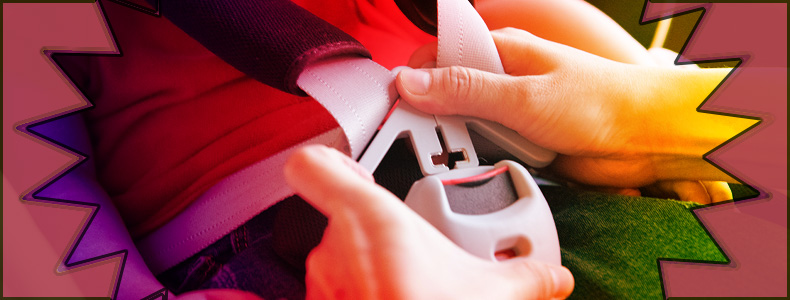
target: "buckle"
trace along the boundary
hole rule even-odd
[[[373,173],[395,140],[401,138],[409,138],[424,178],[413,184],[405,200],[406,204],[458,245],[472,254],[487,260],[497,260],[514,257],[528,257],[560,265],[560,248],[551,212],[535,181],[523,166],[512,161],[502,161],[492,166],[479,166],[479,160],[468,130],[475,131],[532,167],[542,167],[547,165],[556,157],[556,153],[537,146],[522,137],[516,132],[496,123],[472,117],[458,116],[438,116],[427,114],[418,110],[404,101],[398,101],[387,118],[362,154],[359,163]],[[452,210],[445,186],[462,181],[486,181],[486,173],[505,166],[508,171],[507,184],[515,190],[514,201],[493,211],[459,213]],[[472,199],[472,202],[479,200],[477,207],[491,207],[487,202],[504,200],[496,197],[506,197],[499,193],[490,193],[479,199]]]
[[[435,116],[420,111],[404,101],[397,101],[389,116],[369,144],[360,158],[359,163],[371,172],[375,170],[394,141],[400,138],[410,138],[422,172],[425,176],[448,172],[451,167],[459,169],[478,167],[479,162],[468,130],[473,130],[532,167],[543,167],[549,164],[556,157],[556,153],[536,145],[509,128],[494,122],[473,117],[463,116]],[[450,158],[450,163],[444,163],[448,159],[441,159],[442,155]],[[397,72],[400,68],[394,68],[393,72]]]
[[[517,257],[526,257],[560,265],[561,261],[559,243],[551,211],[536,183],[524,167],[517,163],[505,160],[491,166],[461,169],[426,177],[414,183],[405,200],[406,204],[459,246],[474,255],[487,260],[496,261]],[[484,199],[478,199],[481,203],[470,203],[454,204],[453,198],[457,198],[469,193],[489,196]],[[508,191],[515,191],[514,199],[509,199]],[[497,183],[493,181],[496,176],[502,176]],[[496,171],[505,171],[501,175]]]

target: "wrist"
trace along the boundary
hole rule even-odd
[[[734,181],[732,178],[704,159],[704,155],[752,125],[755,120],[751,120],[697,111],[698,108],[728,75],[730,69],[683,69],[671,67],[663,68],[651,67],[640,70],[644,85],[634,94],[642,99],[636,99],[641,111],[641,140],[642,150],[650,159],[656,180],[707,180]]]

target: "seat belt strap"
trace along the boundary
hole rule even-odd
[[[463,66],[473,68],[492,73],[503,74],[505,73],[495,44],[483,20],[471,6],[458,0],[437,0],[438,36],[437,61],[437,67]],[[463,9],[468,7],[471,9]]]
[[[377,128],[383,121],[398,96],[397,91],[394,85],[395,74],[370,59],[346,56],[333,58],[315,63],[305,68],[297,82],[299,86],[328,110],[343,130],[347,139],[350,149],[341,149],[357,160],[375,133]]]
[[[348,153],[355,158],[360,155],[382,121],[397,96],[393,83],[395,77],[389,70],[366,58],[343,56],[322,61],[306,67],[298,80],[299,86],[309,93],[328,110],[339,123],[340,128],[327,132],[274,155],[225,178],[203,194],[169,222],[137,242],[138,249],[155,275],[159,274],[197,253],[272,205],[294,194],[286,184],[282,170],[286,160],[296,149],[311,144],[323,144]]]
[[[289,154],[301,146],[319,143],[346,150],[354,159],[358,158],[385,117],[398,95],[393,83],[395,77],[393,73],[369,59],[344,53],[330,58],[314,59],[301,68],[301,72],[295,82],[297,87],[311,95],[327,109],[338,122],[348,142],[348,149],[337,143],[338,133],[329,132],[277,154],[226,178],[200,197],[172,220],[151,234],[138,241],[138,248],[156,275],[193,255],[239,226],[260,212],[293,194],[285,184],[282,168]],[[464,47],[465,51],[448,51],[444,59],[454,59],[451,53],[457,53],[464,63],[470,60],[479,62],[470,65],[478,67],[479,63],[499,65],[498,56],[489,56],[497,53],[492,41],[488,45],[476,43],[477,38],[490,33],[481,21],[481,25],[459,24],[456,29],[464,32],[458,35],[439,36],[450,44],[446,47]],[[458,15],[455,11],[466,8],[467,3],[462,0],[439,0],[448,2],[441,9],[453,16]],[[165,6],[162,13],[170,18]],[[449,25],[446,31],[453,31]],[[291,87],[285,91],[295,91]]]
[[[390,71],[369,59],[370,55],[361,44],[345,33],[287,0],[250,1],[246,0],[221,1],[201,0],[197,1],[169,0],[161,2],[163,15],[218,56],[251,77],[281,90],[295,94],[304,94],[306,90],[333,115],[342,130],[329,131],[246,168],[224,179],[207,191],[169,222],[137,242],[138,249],[154,274],[159,274],[195,254],[264,210],[293,194],[286,184],[282,172],[282,168],[288,156],[299,147],[310,144],[325,144],[358,158],[397,97],[397,92],[393,84],[394,76]]]
[[[286,159],[298,148],[310,144],[322,144],[337,148],[336,141],[342,141],[342,132],[339,128],[324,133],[252,165],[223,179],[204,193],[184,210],[164,225],[145,237],[137,241],[136,245],[153,274],[159,274],[187,259],[218,240],[263,211],[280,201],[294,194],[285,181],[282,171]]]

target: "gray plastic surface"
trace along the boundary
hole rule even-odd
[[[554,221],[548,204],[529,173],[520,165],[511,161],[501,161],[493,166],[489,166],[466,169],[459,169],[425,178],[415,182],[405,200],[406,204],[459,246],[472,254],[487,260],[496,261],[495,252],[503,250],[513,249],[517,257],[524,257],[554,264],[561,264],[560,248]],[[503,166],[507,166],[519,199],[501,210],[486,214],[474,215],[454,213],[451,209],[441,180],[474,176]]]

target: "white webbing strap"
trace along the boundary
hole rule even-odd
[[[350,156],[357,160],[398,96],[393,82],[396,75],[369,59],[353,57],[340,57],[319,62],[307,67],[298,78],[297,85],[320,103],[331,113],[345,133],[350,147]],[[462,0],[438,0],[438,50],[437,67],[461,66],[470,67],[489,72],[505,74],[495,45],[485,23],[468,1]]]
[[[504,70],[497,50],[486,24],[468,1],[460,0],[437,0],[438,20],[438,34],[437,67],[463,66],[473,68],[492,73],[504,74]]]
[[[368,59],[343,57],[326,60],[307,67],[298,80],[298,85],[323,105],[336,119],[340,127],[299,144],[242,170],[222,180],[198,198],[168,223],[137,242],[138,249],[153,273],[158,274],[176,265],[208,246],[272,205],[294,194],[285,182],[282,170],[286,160],[296,149],[311,144],[323,144],[349,153],[354,157],[358,157],[371,138],[391,107],[397,95],[393,82],[395,77],[389,70]]]
[[[389,70],[368,59],[355,57],[341,57],[327,60],[308,66],[297,81],[298,85],[323,105],[336,119],[340,127],[299,144],[242,170],[224,179],[203,194],[172,220],[136,243],[139,250],[154,274],[158,274],[178,264],[218,240],[262,211],[294,194],[286,184],[282,170],[286,160],[296,149],[311,144],[323,144],[349,153],[354,157],[358,157],[386,115],[398,94],[393,84],[394,76]]]
[[[369,59],[356,57],[339,57],[316,63],[307,67],[302,73],[297,81],[298,86],[320,103],[331,113],[345,133],[350,149],[349,154],[355,160],[359,157],[392,106],[397,97],[397,93],[394,83],[395,75],[387,69]]]
[[[277,154],[225,178],[202,195],[171,221],[137,242],[138,248],[153,273],[158,274],[176,265],[213,243],[262,211],[293,194],[285,182],[282,169],[288,156],[298,148],[310,144],[324,144],[346,151],[357,160],[397,98],[397,92],[393,84],[396,75],[369,59],[354,57],[339,57],[318,62],[307,67],[296,82],[301,88],[324,106],[335,118],[343,131],[333,130]],[[471,66],[488,71],[495,71],[499,60],[496,50],[483,20],[475,21],[470,15],[477,16],[476,11],[464,0],[439,0],[440,19],[444,13],[458,19],[459,24],[440,27],[440,52],[449,62],[440,64]],[[351,149],[344,149],[343,136]],[[486,38],[489,42],[478,43]]]
[[[285,181],[282,170],[286,159],[299,147],[311,144],[323,144],[332,147],[337,147],[344,143],[342,130],[336,128],[254,164],[225,178],[204,193],[184,210],[166,224],[147,236],[137,241],[136,245],[153,274],[159,274],[192,256],[279,201],[294,194]]]
[[[465,0],[438,0],[438,34],[437,67],[461,66],[473,68],[492,73],[505,74],[495,43],[483,20],[472,6]],[[468,164],[457,164],[457,168],[472,167],[477,165],[475,150],[466,133],[467,127],[472,130],[484,136],[489,140],[506,151],[532,167],[544,167],[553,161],[557,154],[552,151],[539,146],[526,139],[516,132],[498,123],[473,117],[444,115],[435,117],[437,125],[441,127],[446,131],[444,135],[447,147],[451,149],[466,149],[469,160]]]

